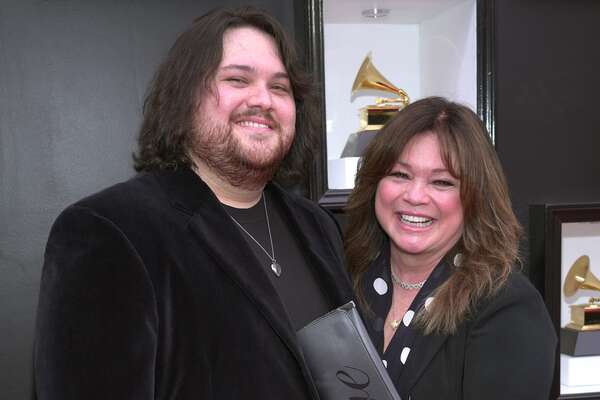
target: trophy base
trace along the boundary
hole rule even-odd
[[[560,383],[566,390],[563,392],[561,389],[561,393],[577,393],[579,391],[573,391],[574,388],[587,389],[594,389],[598,388],[599,384],[597,373],[600,369],[600,356],[574,357],[560,353]],[[589,391],[595,392],[598,390],[590,390]],[[559,398],[568,398],[562,396]],[[582,397],[573,397],[577,399]],[[583,391],[588,393],[588,390]]]
[[[581,330],[573,329],[568,326],[560,329],[560,351],[561,353],[573,356],[589,356],[600,355],[600,330]]]
[[[360,128],[365,131],[374,130],[380,130],[405,104],[390,105],[382,104],[380,105],[372,105],[362,108],[360,112]]]
[[[341,155],[341,158],[350,157],[362,157],[363,153],[370,142],[375,136],[378,132],[378,130],[366,130],[353,133],[349,136],[346,143]]]
[[[360,157],[346,157],[344,158],[328,160],[328,185],[329,189],[334,189],[338,190],[342,189],[350,189],[354,188],[354,183]]]

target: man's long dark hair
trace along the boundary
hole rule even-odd
[[[194,115],[197,111],[200,97],[212,88],[213,80],[223,55],[223,36],[228,29],[243,27],[252,27],[262,31],[273,37],[290,80],[297,112],[295,140],[276,177],[286,183],[297,181],[299,177],[304,176],[315,144],[318,119],[318,101],[312,80],[302,69],[294,45],[278,21],[262,10],[250,7],[232,9],[216,9],[196,19],[188,30],[180,34],[154,77],[144,102],[143,119],[138,139],[138,153],[133,155],[135,171],[149,171],[161,169],[174,169],[184,166],[193,166],[189,150],[193,142],[192,137],[195,133],[193,122]]]

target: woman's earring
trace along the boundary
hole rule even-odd
[[[459,267],[461,266],[463,261],[463,257],[462,253],[457,253],[454,257],[453,259],[453,263],[455,267]]]

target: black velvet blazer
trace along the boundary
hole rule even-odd
[[[209,188],[189,168],[177,171],[144,174],[85,199],[67,208],[55,222],[48,241],[42,278],[38,313],[34,365],[38,400],[230,399],[305,399],[318,397],[281,302],[250,248]],[[281,202],[291,230],[297,235],[332,304],[340,305],[352,299],[351,285],[343,267],[342,244],[338,230],[332,218],[308,200],[288,194],[275,185],[270,185],[273,196]]]

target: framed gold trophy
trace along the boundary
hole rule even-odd
[[[306,0],[305,4],[309,35],[307,39],[308,60],[321,91],[321,152],[316,160],[311,179],[311,197],[327,208],[337,211],[343,207],[352,188],[362,152],[386,121],[410,102],[428,96],[443,96],[469,106],[480,115],[494,139],[493,10],[493,1],[471,0],[438,0],[430,2],[418,2],[406,0],[387,0],[375,2],[366,0]]]
[[[585,399],[600,398],[600,316],[600,233],[600,203],[596,204],[568,204],[538,205],[530,206],[530,276],[543,295],[559,338],[555,376],[552,394],[552,399]]]

